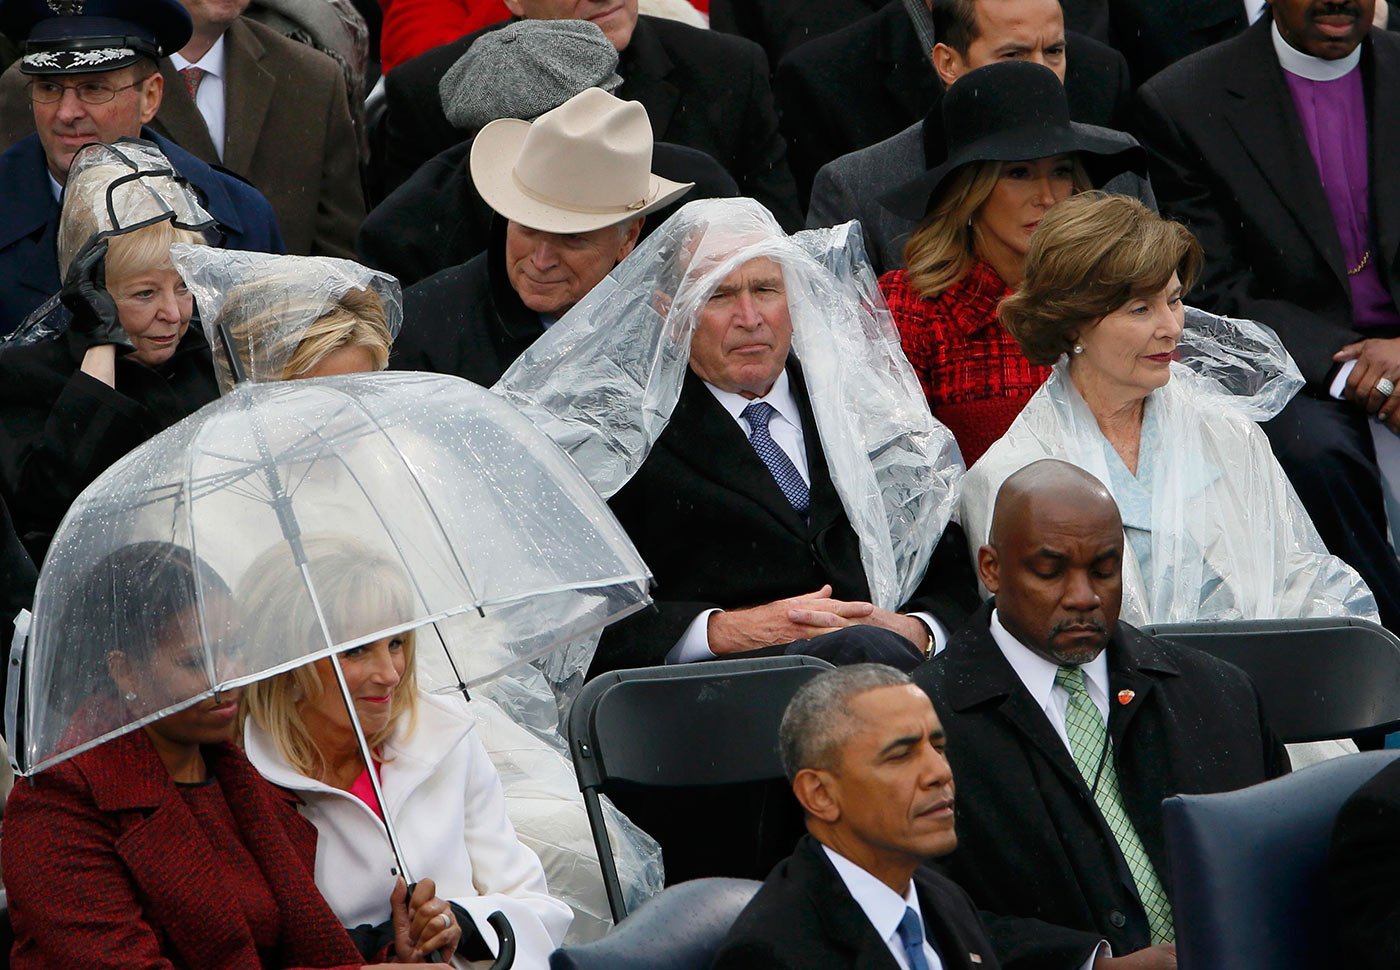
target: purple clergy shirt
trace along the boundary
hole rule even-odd
[[[1348,277],[1353,309],[1353,323],[1358,329],[1400,324],[1400,315],[1381,278],[1373,250],[1369,208],[1369,166],[1366,110],[1361,71],[1359,67],[1334,80],[1316,81],[1283,71],[1308,145],[1313,156],[1341,243],[1344,260],[1349,271],[1361,263],[1369,251],[1373,254],[1364,268]]]

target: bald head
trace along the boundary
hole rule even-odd
[[[1045,459],[1019,470],[1004,482],[996,498],[988,543],[978,551],[978,571],[984,585],[994,594],[1000,623],[1030,650],[1058,664],[1086,664],[1105,648],[1115,628],[1121,603],[1122,523],[1116,503],[1101,482],[1080,468],[1059,460]]]

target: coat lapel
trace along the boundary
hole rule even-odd
[[[245,173],[251,170],[253,157],[263,130],[263,125],[276,88],[276,77],[260,64],[265,52],[263,45],[241,21],[236,21],[226,33],[226,122],[223,164],[232,171]]]
[[[1367,80],[1370,175],[1372,203],[1371,224],[1375,242],[1379,248],[1383,266],[1388,270],[1387,283],[1391,283],[1400,271],[1395,262],[1400,251],[1400,181],[1393,176],[1394,160],[1400,156],[1400,128],[1389,115],[1387,100],[1400,90],[1400,56],[1393,45],[1367,42],[1363,56],[1363,70],[1370,68]]]
[[[620,98],[639,101],[646,108],[656,141],[667,141],[665,134],[680,98],[680,90],[666,79],[673,67],[673,62],[650,27],[646,16],[640,16],[638,20],[632,39],[622,56],[618,71],[624,80],[617,94]]]
[[[805,887],[813,902],[813,909],[819,915],[825,935],[835,947],[850,954],[850,960],[844,965],[870,970],[897,970],[897,965],[887,945],[878,936],[873,925],[848,890],[817,840],[808,835],[801,839],[791,859],[792,879]]]
[[[1273,46],[1268,18],[1263,19],[1251,29],[1236,71],[1226,82],[1227,99],[1222,112],[1281,203],[1295,218],[1344,288],[1348,287],[1342,247],[1315,165]]]
[[[192,154],[204,160],[214,162],[220,158],[212,141],[206,122],[188,93],[183,80],[169,59],[165,57],[159,65],[165,82],[164,96],[157,116],[151,126],[163,135],[180,145]]]

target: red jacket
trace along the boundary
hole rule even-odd
[[[138,729],[16,784],[6,808],[0,852],[15,940],[10,966],[20,970],[74,967],[132,970],[242,970],[263,967],[237,898],[197,822],[145,734]],[[365,963],[314,884],[315,829],[295,811],[296,798],[265,782],[238,749],[227,744],[203,749],[212,774],[217,777],[247,849],[257,861],[276,900],[282,922],[278,968],[359,968]]]
[[[512,16],[502,0],[380,0],[383,16],[380,48],[382,69],[386,72],[401,63],[442,44],[447,43]]]
[[[919,378],[934,415],[952,430],[969,467],[1007,430],[1024,405],[1049,376],[1051,368],[1029,362],[1014,339],[996,318],[997,305],[1011,290],[988,264],[978,261],[960,281],[933,299],[926,299],[913,289],[904,270],[887,272],[878,282],[892,313],[904,351]]]

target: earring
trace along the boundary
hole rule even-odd
[[[1075,343],[1072,348],[1073,353],[1077,355],[1084,353],[1084,348],[1080,343]]]
[[[124,700],[128,702],[133,702],[137,699],[137,695],[133,692],[128,691],[124,695]]]

